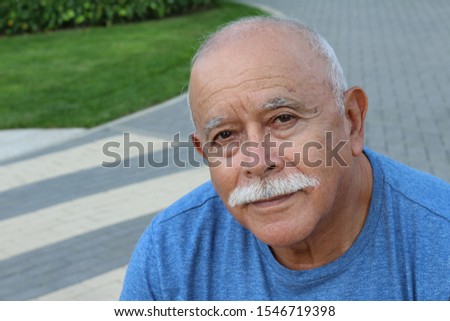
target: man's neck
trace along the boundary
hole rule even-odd
[[[357,238],[363,227],[369,211],[373,185],[372,168],[369,161],[365,155],[361,154],[355,161],[354,168],[348,177],[349,181],[342,186],[346,192],[346,197],[338,199],[332,211],[319,224],[315,231],[306,239],[300,243],[291,247],[281,248],[271,248],[273,254],[280,264],[292,270],[303,270],[310,269],[322,266],[335,260],[344,254],[351,246]]]

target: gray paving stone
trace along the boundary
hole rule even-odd
[[[90,232],[8,259],[0,261],[0,300],[25,300],[32,299],[41,295],[52,292],[114,269],[118,268],[127,264],[133,249],[138,239],[156,213],[147,215]]]
[[[97,167],[84,170],[22,186],[0,193],[0,219],[5,219],[61,203],[70,201],[85,196],[103,192],[123,186],[136,183],[174,173],[179,172],[186,169],[176,165],[174,159],[179,160],[185,164],[187,169],[192,168],[196,168],[189,164],[189,150],[185,149],[172,149],[167,153],[161,150],[151,155],[155,160],[164,159],[164,163],[169,165],[160,168],[149,166],[147,155],[143,155],[131,159],[129,168],[119,166],[112,168]],[[192,165],[202,165],[201,160],[196,156],[197,162]],[[141,169],[138,165],[142,162],[146,166]],[[194,152],[191,147],[190,153],[194,156]]]
[[[0,160],[0,166],[6,165],[40,156],[59,151],[63,151],[72,148],[86,144],[87,142],[91,142],[103,138],[112,136],[123,133],[119,130],[111,127],[109,128],[105,128],[101,130],[87,130],[84,135],[80,135],[80,136],[74,139],[60,143],[53,144],[47,147],[41,148],[30,152],[22,153],[16,157],[11,157],[4,160]]]

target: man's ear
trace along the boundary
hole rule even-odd
[[[361,154],[364,147],[364,124],[366,115],[368,108],[368,99],[365,93],[362,88],[355,86],[347,90],[344,95],[345,115],[350,124],[350,140],[352,152],[352,156],[357,156]]]
[[[197,152],[198,153],[204,158],[205,158],[205,154],[203,150],[201,141],[198,135],[199,134],[193,133],[190,136],[191,139],[194,147]]]

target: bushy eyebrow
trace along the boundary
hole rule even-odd
[[[283,107],[286,107],[294,109],[299,112],[305,115],[305,116],[309,115],[312,116],[316,114],[318,110],[317,107],[313,108],[309,108],[305,106],[306,105],[301,102],[290,99],[288,99],[281,97],[276,97],[272,99],[271,99],[265,103],[260,106],[261,109],[272,110]]]
[[[224,120],[224,118],[222,117],[214,117],[206,122],[204,128],[204,138],[209,140],[209,136],[212,130],[216,128],[222,124]]]

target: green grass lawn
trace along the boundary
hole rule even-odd
[[[247,15],[262,14],[259,10],[235,4],[225,3],[214,9],[188,15],[147,22],[113,26],[108,28],[97,27],[77,30],[65,30],[51,33],[0,38],[0,129],[13,128],[92,127],[168,99],[180,94],[187,89],[190,60],[202,36],[228,21]]]

